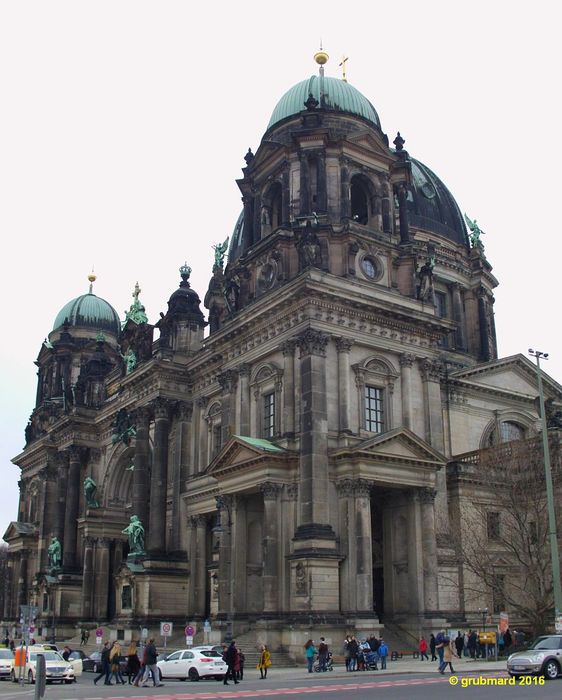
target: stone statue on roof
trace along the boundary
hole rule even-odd
[[[144,543],[145,530],[140,519],[137,515],[131,515],[129,525],[121,533],[128,535],[129,542],[130,554],[141,555],[145,554]]]
[[[84,490],[84,494],[86,501],[86,506],[89,508],[99,508],[99,502],[95,499],[95,495],[97,488],[96,482],[94,480],[91,476],[86,476],[83,486]]]
[[[129,310],[125,312],[125,323],[129,320],[131,320],[138,325],[143,324],[148,322],[148,318],[145,312],[145,308],[139,299],[139,295],[142,290],[141,290],[137,281],[132,295],[134,300]]]
[[[53,536],[48,548],[48,560],[50,569],[52,570],[60,568],[61,564],[62,556],[62,551],[61,544],[57,536]]]

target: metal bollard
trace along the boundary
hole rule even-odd
[[[40,700],[45,695],[46,683],[46,667],[45,658],[43,654],[37,654],[36,668],[35,685],[35,689],[34,700]]]

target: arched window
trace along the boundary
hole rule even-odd
[[[261,223],[261,238],[263,238],[273,231],[280,227],[282,223],[282,190],[280,182],[275,182],[270,186],[262,197]]]
[[[369,208],[369,195],[366,183],[361,176],[353,176],[351,180],[351,218],[358,223],[366,226],[369,222],[370,213]]]
[[[523,439],[526,437],[526,429],[521,425],[512,421],[502,421],[497,426],[490,434],[488,440],[489,446],[500,444]]]

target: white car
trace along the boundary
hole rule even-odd
[[[157,665],[159,672],[160,680],[167,678],[178,678],[184,680],[198,681],[201,678],[213,678],[216,680],[222,680],[227,671],[227,666],[222,659],[221,655],[209,648],[199,648],[195,649],[191,649],[177,650],[167,656],[165,660],[158,661]]]
[[[14,656],[13,652],[9,649],[2,648],[0,651],[0,678],[8,678],[10,677],[13,664]]]
[[[71,664],[64,660],[59,652],[29,648],[25,666],[21,671],[21,677],[29,683],[35,683],[36,677],[37,654],[43,654],[45,658],[46,672],[46,683],[57,682],[70,684],[76,681],[74,670]],[[14,666],[12,661],[12,668],[10,676],[13,682],[18,682],[20,675],[20,668]]]

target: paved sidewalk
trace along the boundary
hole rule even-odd
[[[394,661],[387,661],[387,670],[347,672],[343,664],[335,664],[332,672],[308,674],[306,666],[291,668],[275,668],[275,659],[273,653],[272,660],[273,664],[269,670],[268,679],[287,680],[316,680],[321,674],[323,678],[331,678],[355,676],[362,679],[373,676],[392,675],[408,673],[425,673],[438,676],[438,662],[421,661],[417,659],[402,659]],[[506,658],[498,661],[472,660],[464,658],[460,659],[453,659],[453,665],[456,675],[506,672]],[[244,671],[245,680],[254,678],[254,674],[259,677],[258,670],[247,667]],[[450,671],[446,670],[444,675],[449,675]]]

